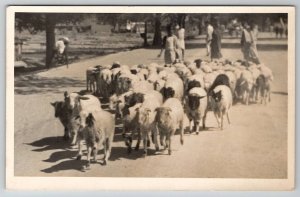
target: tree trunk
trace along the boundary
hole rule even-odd
[[[177,18],[178,16],[178,21],[177,21],[179,25],[183,28],[185,28],[185,22],[186,14],[178,14]]]
[[[155,26],[154,35],[153,42],[153,46],[161,46],[162,42],[161,33],[161,14],[156,14],[155,17]]]
[[[147,37],[147,21],[145,21],[144,30],[145,28],[144,33],[144,47],[147,47],[148,46]]]
[[[53,55],[53,51],[55,44],[55,21],[54,16],[50,14],[46,14],[46,67],[49,69],[51,66]]]

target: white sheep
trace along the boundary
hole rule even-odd
[[[211,93],[212,98],[211,101],[211,105],[218,123],[219,128],[222,130],[223,130],[223,116],[226,115],[227,117],[228,122],[230,125],[229,112],[229,111],[232,105],[232,95],[231,91],[229,87],[225,85],[220,85],[216,87],[215,87]]]
[[[156,112],[155,121],[160,134],[160,138],[161,146],[162,144],[166,150],[167,144],[168,146],[168,151],[169,155],[171,155],[172,149],[172,137],[175,133],[175,132],[179,127],[180,133],[180,141],[183,146],[184,141],[183,136],[183,130],[184,112],[183,107],[181,103],[181,101],[176,98],[170,98],[165,101],[161,107],[157,108],[156,107]],[[166,142],[168,143],[165,143],[165,137],[166,138]]]
[[[71,117],[70,122],[72,130],[72,141],[71,145],[73,146],[77,144],[79,149],[77,159],[80,159],[82,154],[81,147],[81,140],[78,140],[78,128],[77,121],[74,120],[79,116],[80,112],[84,111],[88,113],[94,112],[95,110],[97,111],[101,111],[102,109],[100,100],[96,97],[92,95],[86,95],[82,96],[76,93],[70,93],[72,94],[65,93],[65,102],[71,112]]]
[[[111,153],[112,144],[114,135],[115,125],[114,117],[110,112],[99,110],[89,113],[85,111],[81,111],[79,115],[81,132],[86,143],[87,149],[87,158],[88,162],[86,166],[84,166],[84,170],[86,169],[90,169],[91,155],[92,153],[94,156],[94,160],[97,161],[96,157],[99,149],[102,145],[104,150],[104,154],[103,165],[106,165]]]
[[[177,99],[182,100],[184,93],[184,85],[181,79],[175,74],[174,76],[168,75],[167,80],[166,80],[164,88],[162,88],[162,93],[165,99],[172,97],[179,98]]]
[[[145,95],[144,100],[144,101],[138,109],[137,107],[137,115],[136,113],[137,119],[137,123],[139,124],[139,128],[141,133],[141,139],[143,140],[144,148],[144,154],[147,155],[147,148],[150,143],[148,143],[150,138],[150,134],[152,133],[155,146],[156,147],[156,151],[158,151],[159,147],[157,141],[157,130],[155,122],[155,117],[156,113],[155,109],[161,106],[163,102],[163,98],[161,94],[156,91],[152,91]]]
[[[192,133],[192,122],[194,123],[196,131],[197,135],[199,130],[200,132],[200,123],[202,120],[203,129],[205,129],[205,122],[207,110],[208,103],[208,99],[207,94],[204,88],[198,87],[193,87],[188,93],[188,95],[186,103],[186,113],[188,118],[190,122],[189,129],[190,129],[190,133]]]
[[[96,87],[95,84],[97,84],[97,75],[98,75],[100,71],[101,70],[95,67],[89,67],[88,69],[87,67],[86,74],[86,90],[89,91],[95,92],[96,91]]]

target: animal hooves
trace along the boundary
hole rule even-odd
[[[159,151],[159,147],[156,147],[156,151]]]
[[[200,133],[197,131],[196,134],[197,135]]]
[[[170,151],[169,149],[168,154],[171,155],[172,153],[171,149]]]
[[[90,165],[88,163],[87,165],[83,165],[81,169],[83,171],[90,170]]]
[[[83,155],[78,155],[76,158],[76,160],[81,160],[82,156]]]
[[[139,146],[136,146],[135,149],[135,151],[138,151],[139,150]]]
[[[104,160],[102,164],[104,166],[108,165],[107,164],[106,160]]]
[[[126,134],[124,133],[122,133],[122,137],[125,138],[126,136]]]

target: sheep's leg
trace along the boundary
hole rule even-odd
[[[77,139],[78,135],[78,132],[74,132],[73,134],[73,138],[71,143],[71,147],[74,147],[76,144]]]
[[[189,120],[189,132],[192,133],[193,132],[193,128],[192,121],[194,120],[190,119]]]
[[[216,118],[218,125],[219,129],[220,127],[219,115],[218,112],[214,112],[214,114]]]
[[[221,130],[223,130],[223,113],[224,112],[220,111],[221,125]]]
[[[93,156],[94,161],[96,164],[97,160],[98,146],[97,145],[94,147],[93,148],[92,150]]]
[[[203,130],[207,129],[206,128],[206,123],[205,125],[206,121],[206,118],[208,110],[206,108],[205,113],[203,117],[202,122]]]
[[[125,138],[126,134],[126,128],[125,130],[126,124],[124,120],[123,122],[122,135],[123,138]]]
[[[271,93],[270,89],[268,93],[269,95],[269,102],[271,102]]]
[[[90,161],[91,163],[90,159],[92,150],[92,147],[87,145],[87,164],[82,168],[85,170],[89,170],[90,168]]]
[[[158,138],[157,140],[158,130],[157,126],[154,126],[153,131],[153,135],[154,139],[153,140],[155,145],[156,151],[159,151]]]
[[[135,149],[137,152],[139,149],[141,138],[141,131],[140,130],[136,131],[138,132],[138,136],[137,143]]]
[[[76,156],[77,160],[81,160],[82,156],[82,148],[81,144],[82,140],[78,139],[77,138],[78,149],[77,158]]]
[[[196,133],[198,136],[200,128],[200,124],[201,118],[200,121],[195,120],[196,126]]]
[[[161,134],[160,135],[160,141],[161,145],[164,147],[164,151],[166,148],[165,135]]]
[[[172,140],[171,137],[172,139],[172,134],[168,134],[167,139],[168,137],[168,154],[171,155],[172,151],[171,142],[172,144]]]
[[[180,134],[180,142],[182,146],[184,144],[184,140],[183,136],[184,132],[183,125],[183,120],[181,120],[179,124]]]
[[[143,133],[142,131],[142,136],[144,148],[144,153],[143,153],[145,157],[147,154],[147,141],[148,137],[147,139],[147,134],[145,130]]]
[[[228,124],[231,124],[229,116],[229,111],[226,112]]]
[[[111,151],[111,146],[112,140],[107,138],[106,140],[105,138],[104,145],[104,156],[103,165],[106,165],[109,157],[110,157]]]

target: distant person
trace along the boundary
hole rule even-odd
[[[212,36],[213,30],[214,30],[212,25],[211,25],[209,21],[207,21],[205,22],[206,28],[206,44],[207,52],[207,56],[210,56],[211,50],[211,46]]]
[[[172,30],[171,25],[168,25],[167,28],[167,34],[163,39],[162,47],[159,55],[157,56],[160,57],[161,57],[163,50],[164,52],[165,65],[166,64],[172,64],[175,62],[176,58],[176,53],[177,41],[177,37],[174,35],[173,34]]]
[[[61,38],[60,37],[56,43],[55,42],[55,47],[54,51],[53,56],[59,59],[62,58],[64,58],[66,62],[67,67],[68,65],[68,53],[69,41],[70,43],[69,38],[65,37]]]
[[[184,61],[185,47],[185,29],[179,25],[176,25],[177,35],[177,51],[178,59],[183,62]]]
[[[250,29],[250,36],[251,40],[250,49],[249,53],[250,51],[249,57],[250,55],[250,60],[255,63],[258,64],[260,63],[258,55],[257,46],[256,47],[257,43],[258,31],[258,26],[254,24],[253,23]]]
[[[250,27],[246,22],[243,27],[241,41],[241,48],[244,58],[246,60],[247,64],[250,59],[250,50],[251,42]]]
[[[215,59],[219,59],[222,58],[221,49],[221,32],[219,28],[219,24],[217,20],[215,20],[212,22],[213,30],[211,44],[211,60]]]
[[[285,28],[285,25],[282,18],[280,16],[279,21],[275,22],[274,26],[274,30],[275,32],[276,38],[282,38]]]

